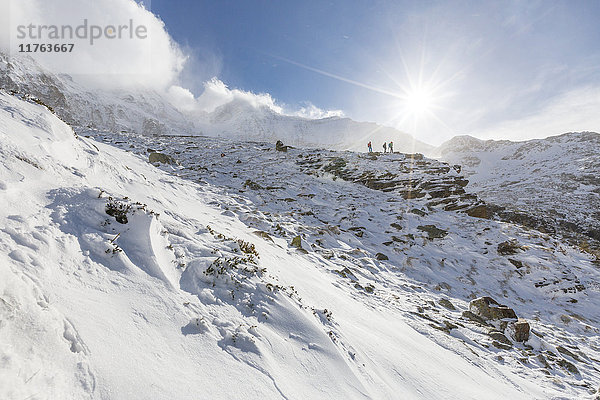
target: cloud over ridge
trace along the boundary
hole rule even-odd
[[[203,91],[197,97],[188,89],[182,73],[189,58],[183,48],[173,40],[161,19],[135,0],[55,0],[51,1],[37,0],[0,0],[0,6],[5,12],[1,22],[9,29],[0,35],[0,49],[13,54],[18,54],[18,44],[23,42],[17,38],[17,27],[35,25],[34,34],[38,33],[37,28],[41,26],[70,26],[74,30],[85,24],[101,27],[112,33],[111,27],[128,26],[143,26],[148,32],[147,39],[131,38],[125,34],[121,39],[97,38],[91,46],[89,38],[62,39],[55,42],[75,42],[73,53],[58,54],[31,54],[39,63],[54,72],[72,75],[76,81],[92,89],[116,89],[133,87],[151,89],[163,94],[170,103],[184,113],[209,113],[221,106],[234,101],[255,109],[265,107],[276,113],[313,119],[344,115],[341,111],[324,111],[309,102],[297,108],[279,104],[269,93],[258,93],[230,87],[216,77],[202,83]]]

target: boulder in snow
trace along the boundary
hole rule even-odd
[[[291,242],[291,246],[294,247],[303,253],[307,253],[308,252],[305,247],[309,247],[308,245],[304,246],[302,245],[305,244],[300,235],[298,235],[293,238]]]
[[[514,310],[504,305],[500,304],[492,298],[487,296],[480,297],[471,301],[469,305],[469,311],[487,321],[492,320],[512,319],[516,320],[517,316]]]
[[[152,163],[173,164],[175,163],[175,160],[171,157],[167,155],[161,153],[155,152],[149,154],[149,162]]]
[[[516,342],[525,342],[529,339],[530,331],[530,325],[525,319],[519,318],[516,322],[512,322],[508,324],[507,331],[511,337],[513,337]]]
[[[491,218],[491,213],[487,206],[485,204],[482,204],[475,206],[466,210],[467,215],[478,218],[489,219]]]
[[[288,146],[285,146],[281,140],[278,140],[276,143],[276,150],[279,151],[283,152],[287,152],[288,148]]]

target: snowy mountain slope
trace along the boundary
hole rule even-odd
[[[371,369],[385,374],[384,381],[394,381],[394,371],[405,377],[407,373],[400,358],[390,363],[390,349],[399,353],[398,340],[404,340],[385,329],[391,319],[404,321],[437,344],[486,369],[487,373],[497,377],[504,368],[545,388],[543,394],[528,386],[518,396],[544,398],[557,393],[575,398],[595,392],[593,382],[597,373],[598,299],[597,271],[588,257],[546,235],[509,224],[470,217],[466,214],[480,204],[477,197],[464,192],[460,175],[449,165],[415,156],[327,152],[300,149],[277,153],[271,144],[238,142],[201,137],[144,137],[87,131],[82,133],[141,154],[151,151],[163,151],[178,160],[182,166],[162,166],[168,171],[204,184],[222,186],[240,204],[224,207],[227,213],[234,213],[266,240],[280,238],[303,248],[299,251],[327,272],[334,286],[348,291],[348,296],[384,313],[388,322],[380,326],[368,317],[361,321],[384,336],[394,336],[384,355],[379,353]],[[494,338],[502,338],[494,328],[475,323],[460,312],[468,308],[468,301],[480,295],[489,295],[513,306],[519,315],[530,320],[536,333],[525,346],[512,343],[505,349]],[[332,330],[340,345],[357,355],[366,345],[363,335],[372,336],[363,330],[359,345],[346,336],[353,326],[342,324],[346,317],[356,322],[357,313],[340,317],[348,307],[341,304],[332,307],[330,298],[327,306],[340,330]],[[409,380],[417,385],[425,398],[440,395],[423,387],[423,377],[412,373]],[[501,253],[502,244],[514,242],[516,249],[513,255]],[[572,358],[562,358],[565,351],[574,352],[581,363]],[[440,373],[447,365],[434,370],[429,365],[425,374]],[[454,386],[440,397],[453,397]],[[422,344],[403,342],[411,348]],[[419,363],[409,366],[422,371]]]
[[[278,139],[299,147],[325,147],[334,149],[366,151],[366,143],[372,140],[375,148],[393,139],[397,150],[409,152],[429,152],[433,147],[393,128],[366,122],[357,122],[347,118],[308,119],[279,113],[266,106],[258,106],[239,100],[233,100],[208,113],[203,111],[185,112],[179,111],[161,94],[153,90],[138,89],[118,90],[91,90],[75,82],[69,75],[57,75],[37,64],[33,59],[26,57],[9,57],[0,52],[0,88],[34,96],[53,108],[62,119],[74,126],[94,128],[114,132],[127,131],[149,135],[162,134],[197,134],[247,140],[274,141]]]
[[[0,97],[0,194],[3,206],[0,215],[0,352],[1,398],[239,398],[397,398],[506,398],[582,397],[595,392],[597,379],[598,298],[597,275],[586,256],[547,237],[509,225],[424,207],[428,197],[407,201],[400,195],[334,179],[317,165],[295,163],[300,157],[347,158],[350,166],[363,161],[358,154],[294,150],[276,154],[268,146],[200,138],[159,138],[186,167],[166,168],[187,178],[183,180],[152,166],[139,157],[76,135],[44,108],[2,93]],[[491,344],[486,327],[460,317],[471,294],[489,294],[510,303],[538,331],[526,345],[515,343],[500,350]],[[505,258],[494,254],[495,244],[508,238],[518,239],[524,250],[516,256],[525,263],[527,274],[517,273]],[[566,274],[586,287],[575,293],[562,293],[563,282],[536,288],[537,280]],[[125,134],[130,141],[122,146],[138,151],[162,143]],[[447,237],[431,240],[417,227],[431,223],[449,231]],[[377,171],[384,171],[395,155],[368,164]],[[389,221],[399,221],[401,241],[395,242]],[[299,234],[304,252],[288,245],[290,237]],[[425,216],[405,212],[413,207],[426,210]],[[451,301],[456,311],[440,306],[441,299]],[[114,141],[120,136],[114,132],[105,138]],[[385,250],[388,261],[374,254]]]
[[[462,164],[464,173],[470,181],[470,188],[487,201],[506,207],[508,210],[533,214],[537,219],[531,222],[534,227],[552,232],[556,231],[574,237],[578,242],[589,241],[600,249],[600,134],[591,132],[580,132],[521,142],[499,141],[483,141],[467,136],[456,137],[436,149],[439,157],[447,162]]]
[[[0,373],[2,398],[163,398],[237,398],[242,394],[255,398],[280,398],[283,390],[292,398],[318,395],[324,390],[337,397],[364,397],[366,390],[331,340],[318,316],[294,299],[290,289],[276,286],[264,268],[272,263],[299,264],[285,249],[271,250],[275,245],[259,245],[263,261],[241,242],[224,238],[207,227],[207,223],[224,234],[255,239],[244,225],[207,203],[218,199],[226,203],[228,199],[161,172],[141,160],[90,141],[76,139],[70,128],[39,106],[22,102],[2,93],[2,227],[0,238],[2,250],[2,368]],[[104,211],[108,205],[129,205],[127,225],[118,223]],[[124,198],[125,194],[147,202],[148,206]],[[185,270],[175,260],[189,257]],[[212,275],[205,273],[208,266],[221,267]],[[306,370],[303,381],[289,379]],[[241,257],[244,269],[234,267]],[[236,385],[222,382],[225,376]],[[151,209],[164,211],[160,217]]]
[[[131,88],[126,91],[89,89],[74,81],[70,76],[62,74],[58,75],[44,68],[28,56],[16,57],[0,53],[0,87],[6,90],[35,96],[54,109],[61,119],[74,126],[83,126],[96,127],[113,131],[132,131],[151,135],[168,133],[175,134],[194,131],[194,124],[155,91]]]

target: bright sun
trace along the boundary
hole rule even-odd
[[[421,115],[431,111],[433,104],[433,98],[430,92],[426,90],[422,89],[413,90],[406,94],[405,100],[406,106],[411,114],[417,115]]]

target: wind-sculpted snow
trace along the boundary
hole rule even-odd
[[[595,326],[599,313],[589,308],[589,297],[598,298],[597,272],[585,255],[575,253],[548,235],[493,220],[470,217],[468,213],[483,204],[475,195],[468,193],[467,181],[457,172],[460,168],[416,155],[394,154],[363,154],[295,149],[279,152],[270,143],[247,143],[198,137],[167,137],[148,139],[84,131],[108,142],[121,142],[123,146],[144,154],[151,148],[176,158],[182,166],[165,168],[185,178],[223,187],[234,198],[243,199],[241,205],[225,207],[254,229],[272,238],[283,237],[290,243],[299,235],[302,253],[322,266],[355,298],[391,313],[399,313],[414,327],[443,345],[468,358],[471,350],[496,362],[508,363],[511,358],[515,361],[514,370],[523,375],[522,357],[527,356],[527,377],[537,373],[564,376],[561,352],[553,351],[566,336],[575,334],[568,342],[581,344],[579,337],[591,346],[581,352],[588,355],[588,365],[577,365],[594,373],[594,339],[598,334]],[[508,356],[489,341],[486,328],[461,315],[469,300],[482,295],[489,295],[510,304],[521,316],[533,322],[535,335],[526,347],[520,348],[511,344]],[[506,255],[500,250],[504,242],[518,242],[518,252]],[[452,343],[443,334],[438,338],[438,330],[458,339]],[[454,310],[445,307],[447,299]]]
[[[0,398],[34,398],[41,393],[52,398],[168,399],[301,398],[591,398],[598,388],[599,274],[590,257],[548,235],[511,224],[469,216],[468,211],[480,204],[455,167],[414,155],[341,152],[295,149],[278,152],[273,144],[198,137],[148,136],[80,129],[76,134],[43,106],[0,92],[0,361]],[[471,298],[488,295],[511,307],[532,325],[532,336],[524,343],[516,342],[509,333],[467,314]],[[161,152],[173,158],[177,164],[149,164],[148,152]]]

